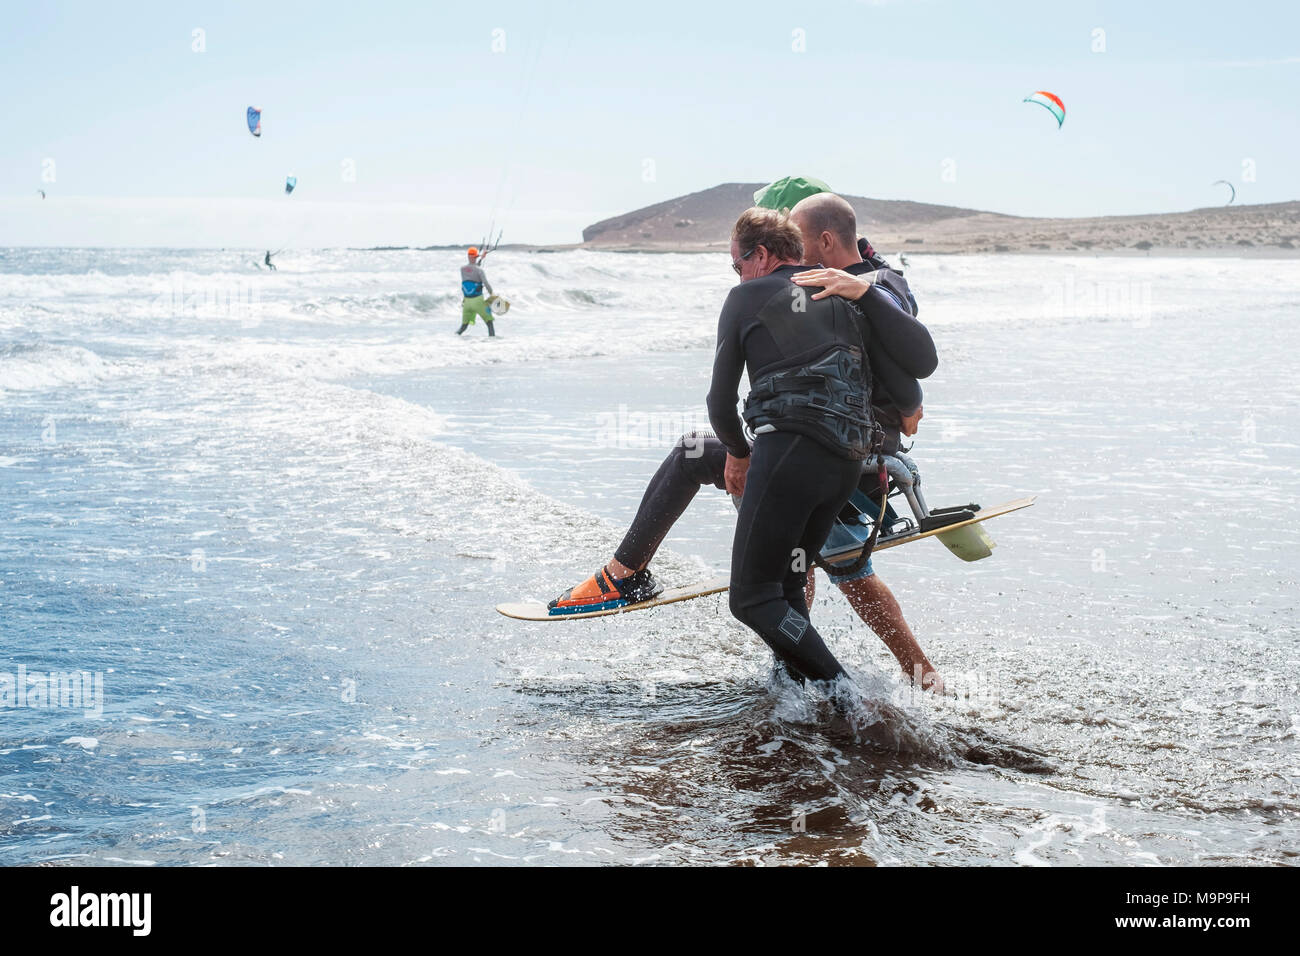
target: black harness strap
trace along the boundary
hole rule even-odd
[[[878,479],[880,483],[881,491],[878,513],[874,527],[859,556],[849,565],[838,568],[828,564],[819,553],[814,559],[815,564],[833,578],[844,577],[858,573],[869,561],[881,528],[888,503],[889,481],[883,455],[878,455]]]

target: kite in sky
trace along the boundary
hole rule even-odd
[[[1053,93],[1045,91],[1037,91],[1024,99],[1024,102],[1037,103],[1050,111],[1057,120],[1059,129],[1064,122],[1066,111],[1063,101]]]

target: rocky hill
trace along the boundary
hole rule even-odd
[[[845,195],[858,214],[859,228],[882,252],[907,251],[957,253],[1024,252],[1180,252],[1214,251],[1281,256],[1300,255],[1300,202],[1203,208],[1180,213],[1064,219],[1027,218],[948,206]],[[749,206],[760,183],[726,183],[598,222],[583,230],[584,245],[595,249],[661,251],[713,251],[726,248],[731,227],[739,213]]]

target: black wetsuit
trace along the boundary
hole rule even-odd
[[[733,543],[729,606],[738,619],[759,634],[795,678],[831,681],[845,672],[809,621],[804,595],[807,568],[819,552],[837,515],[861,478],[861,459],[830,443],[815,428],[796,421],[756,435]],[[751,457],[750,447],[735,402],[743,369],[749,367],[752,382],[793,357],[780,346],[758,313],[788,295],[793,300],[806,293],[807,333],[810,348],[821,334],[866,349],[871,329],[856,310],[830,300],[811,301],[812,289],[802,290],[789,279],[803,266],[782,266],[766,276],[743,282],[730,292],[719,320],[718,340],[708,401],[710,420],[718,438],[734,458]]]
[[[886,453],[897,451],[901,416],[915,413],[922,403],[923,395],[918,379],[927,377],[935,371],[938,361],[936,348],[928,330],[915,316],[915,300],[904,276],[891,269],[880,269],[871,290],[855,302],[870,325],[869,357],[873,378],[872,404],[875,408],[877,421],[886,431]],[[864,262],[849,266],[845,271],[855,275],[877,272],[877,263]]]
[[[702,486],[709,485],[725,491],[724,471],[727,448],[709,432],[692,432],[679,439],[648,484],[634,519],[614,555],[617,562],[634,569],[646,567],[675,523],[680,519]],[[920,405],[920,386],[909,375],[929,375],[936,363],[934,345],[927,330],[910,316],[901,316],[889,307],[891,302],[869,294],[857,303],[873,326],[872,340],[867,344],[873,372],[873,399],[877,420],[887,427],[899,421],[899,409],[893,406],[889,388],[905,396],[916,395],[916,404]],[[902,275],[892,270],[877,277],[877,281],[915,310],[915,299]],[[878,494],[876,472],[873,466],[862,473],[858,487],[873,500]],[[846,270],[856,275],[874,271],[884,264],[862,262]],[[841,578],[839,584],[854,578]]]
[[[629,568],[638,570],[648,565],[668,533],[685,511],[701,487],[708,484],[725,491],[724,473],[726,448],[716,437],[707,432],[692,432],[679,439],[657,470],[646,489],[635,517],[614,555],[615,560]]]
[[[724,473],[726,448],[712,433],[700,431],[681,436],[648,484],[636,514],[614,556],[623,565],[636,570],[647,566],[671,529],[681,517],[701,487],[708,484],[725,491]],[[929,375],[937,364],[934,342],[923,325],[888,308],[880,309],[865,298],[857,303],[874,326],[868,349],[873,375],[873,402],[876,418],[889,432],[891,424],[896,428],[901,413],[890,392],[901,394],[906,402],[909,413],[920,403],[920,387],[914,378]],[[915,308],[915,299],[902,275],[891,270],[876,280]],[[871,498],[879,495],[875,466],[865,470],[858,486]],[[875,271],[881,265],[864,262],[847,268],[852,275]]]

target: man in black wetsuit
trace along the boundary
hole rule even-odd
[[[723,477],[729,493],[742,495],[733,546],[729,599],[733,615],[763,638],[792,677],[832,682],[846,673],[809,620],[805,591],[808,556],[819,553],[838,514],[858,484],[864,459],[872,452],[873,440],[867,348],[871,329],[851,302],[837,296],[812,297],[792,280],[803,260],[802,238],[792,223],[773,210],[753,208],[742,214],[732,231],[731,255],[742,282],[729,293],[720,317],[712,380],[707,402],[711,426],[727,451]],[[736,407],[738,385],[746,369],[752,383],[743,418],[756,435],[752,450]]]
[[[857,304],[880,331],[869,345],[873,369],[878,365],[883,371],[874,377],[877,420],[884,422],[888,442],[897,445],[898,429],[889,423],[901,421],[904,434],[913,434],[920,411],[920,387],[905,375],[930,375],[936,364],[934,345],[927,330],[914,319],[915,300],[904,278],[868,250],[870,261],[862,261],[852,207],[838,197],[823,193],[797,205],[790,219],[800,228],[807,262],[866,276],[879,288],[868,297],[864,292]],[[664,538],[705,483],[723,490],[726,449],[711,433],[690,433],[677,442],[649,484],[635,518],[610,562],[588,579],[551,603],[553,615],[613,607],[648,599],[662,590],[647,567]],[[855,573],[833,579],[855,610],[895,655],[907,679],[938,690],[943,684],[909,627],[895,598],[869,562]],[[915,410],[908,421],[891,403],[885,381],[909,402],[915,397]],[[861,491],[874,498],[874,468],[862,478]],[[813,575],[809,570],[807,600],[811,604]],[[845,535],[844,526],[837,525],[834,535]],[[905,311],[896,307],[901,300],[911,307]],[[916,328],[894,329],[911,323]],[[891,356],[887,346],[900,352]]]

